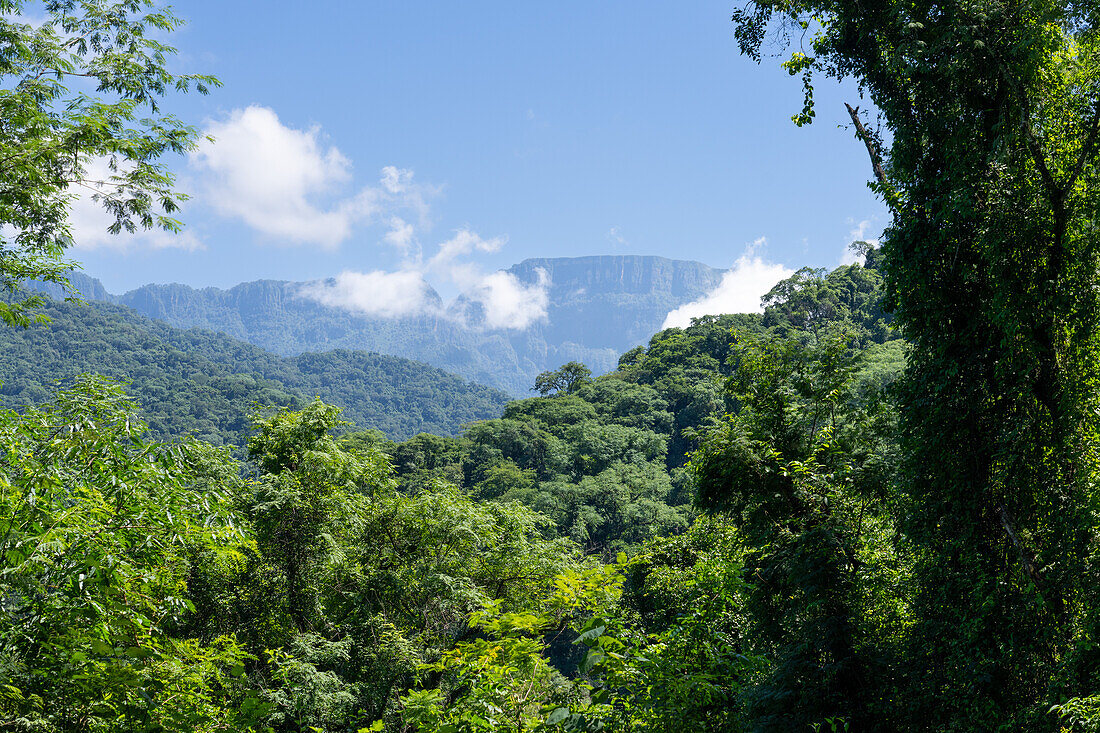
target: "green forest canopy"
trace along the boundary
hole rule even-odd
[[[175,448],[145,443],[132,405],[109,384],[82,379],[48,408],[8,414],[8,445],[25,463],[9,465],[18,486],[38,485],[43,475],[72,475],[89,495],[120,510],[67,516],[56,493],[31,507],[16,503],[12,548],[40,535],[52,544],[8,567],[28,599],[43,582],[67,588],[32,635],[17,607],[6,616],[12,669],[21,669],[6,700],[7,712],[46,727],[114,730],[120,725],[291,730],[346,730],[348,725],[441,730],[468,724],[487,730],[527,729],[547,722],[613,728],[680,726],[687,720],[720,730],[743,717],[748,673],[759,651],[744,634],[747,585],[740,579],[745,548],[730,520],[698,513],[691,451],[739,405],[726,382],[762,338],[809,356],[825,330],[841,334],[854,364],[846,390],[862,405],[878,405],[880,430],[890,412],[886,392],[904,362],[905,350],[883,325],[878,272],[858,265],[829,272],[805,271],[776,289],[764,316],[707,317],[685,330],[670,328],[622,357],[618,371],[594,380],[567,364],[557,392],[507,404],[501,417],[472,423],[458,438],[424,434],[396,444],[375,430],[334,437],[339,411],[318,401],[256,416],[244,467],[217,449],[189,441]],[[155,583],[184,590],[179,601],[150,585],[141,626],[113,621],[131,611],[114,589],[137,581],[143,563],[156,564]],[[32,447],[64,425],[93,425],[96,438],[73,453],[67,439],[40,456]],[[124,528],[151,509],[158,528],[145,555],[133,555]],[[105,491],[113,474],[146,476],[124,495]],[[70,619],[96,607],[108,609],[100,625],[71,625]],[[791,323],[805,309],[826,313],[814,332]],[[129,564],[104,572],[102,554],[121,553]],[[151,688],[173,695],[171,706],[146,702]],[[81,544],[88,535],[116,538],[107,546]],[[54,551],[71,558],[65,569],[53,567]],[[48,656],[34,650],[55,642],[62,651]],[[682,665],[689,658],[703,665],[685,677]],[[178,548],[164,539],[188,527]],[[84,474],[89,459],[104,473]],[[195,505],[195,487],[208,494]]]

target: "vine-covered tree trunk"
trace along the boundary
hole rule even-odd
[[[884,239],[885,274],[897,323],[913,346],[903,390],[903,545],[913,551],[917,589],[903,675],[910,681],[896,702],[904,724],[923,729],[985,729],[1000,726],[1055,727],[1048,707],[1081,690],[1099,663],[1091,652],[1097,589],[1087,570],[1096,550],[1095,497],[1097,360],[1097,129],[1100,122],[1100,49],[1096,37],[1100,3],[1009,0],[882,2],[814,1],[756,2],[734,15],[743,49],[757,57],[769,23],[813,33],[812,56],[797,53],[785,64],[792,73],[802,72],[809,88],[813,71],[857,78],[885,117],[887,145],[864,127],[858,132],[873,155],[883,149],[885,159],[873,187],[891,204],[895,218]]]

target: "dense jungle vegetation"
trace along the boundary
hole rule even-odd
[[[255,415],[245,463],[239,465],[227,450],[196,441],[149,443],[135,404],[112,382],[83,377],[48,405],[5,414],[12,495],[36,498],[14,505],[5,551],[17,597],[46,600],[45,608],[17,603],[8,608],[8,715],[29,727],[322,730],[508,730],[556,724],[571,728],[735,724],[748,687],[738,680],[765,659],[746,635],[745,546],[730,517],[702,510],[691,451],[732,427],[730,412],[747,413],[735,384],[754,359],[792,370],[783,389],[821,412],[818,432],[877,450],[865,463],[889,462],[890,388],[905,361],[905,346],[890,337],[874,250],[867,265],[798,273],[772,290],[765,315],[707,317],[685,330],[669,329],[621,358],[618,371],[595,379],[576,362],[538,378],[540,396],[508,403],[500,418],[472,423],[459,438],[422,434],[396,444],[376,430],[332,436],[341,427],[340,409],[317,400],[296,411],[278,406]],[[823,369],[839,378],[820,382]]]
[[[1100,170],[1100,4],[1086,1],[754,0],[734,10],[735,39],[749,57],[792,50],[783,67],[804,81],[805,106],[794,122],[811,123],[819,77],[853,78],[883,117],[878,130],[850,107],[854,131],[893,218],[879,249],[864,246],[865,264],[796,274],[765,295],[763,315],[705,317],[623,354],[616,372],[597,378],[576,362],[538,376],[534,398],[507,403],[500,418],[475,422],[456,438],[424,434],[394,443],[375,430],[347,432],[338,408],[320,400],[254,411],[242,454],[191,438],[154,441],[122,386],[100,377],[82,376],[43,404],[0,412],[0,727],[32,731],[567,731],[1100,730],[1100,496],[1097,491],[1100,253],[1095,228]],[[117,188],[102,201],[120,227],[175,226],[171,175],[156,160],[191,146],[197,132],[157,109],[159,96],[217,80],[169,74],[160,35],[178,21],[142,2],[47,2],[53,25],[20,23],[21,2],[0,0],[0,197],[1,275],[9,292],[28,279],[63,281],[68,182],[81,180],[87,155],[118,156]],[[0,318],[24,326],[48,304],[35,296],[0,303]],[[94,77],[107,100],[69,92],[62,82],[74,73]]]

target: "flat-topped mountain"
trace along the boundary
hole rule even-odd
[[[150,284],[117,296],[107,293],[98,281],[78,274],[71,279],[84,298],[126,305],[144,315],[181,328],[197,327],[221,332],[284,356],[341,349],[363,350],[418,360],[516,395],[527,395],[536,374],[571,360],[583,361],[598,374],[613,368],[620,353],[647,340],[661,325],[668,312],[709,292],[720,283],[723,271],[699,263],[651,256],[619,255],[569,258],[540,258],[524,260],[507,271],[527,286],[541,284],[548,292],[546,317],[521,330],[486,328],[475,301],[462,295],[446,308],[434,290],[426,294],[433,306],[420,315],[400,317],[371,316],[318,302],[302,294],[305,283],[265,280],[244,283],[228,289],[197,288],[176,284]]]
[[[676,260],[653,256],[616,255],[567,258],[535,258],[525,260],[509,269],[523,282],[537,281],[539,269],[547,273],[549,284],[548,321],[533,326],[548,343],[574,342],[592,348],[610,348],[618,354],[648,340],[660,327],[670,311],[713,290],[721,281],[724,271],[697,262]]]

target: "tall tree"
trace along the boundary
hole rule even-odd
[[[853,336],[835,331],[805,346],[798,339],[739,332],[731,360],[737,367],[727,386],[740,409],[710,430],[691,459],[702,507],[727,512],[744,544],[745,608],[750,617],[749,648],[766,660],[765,671],[742,696],[753,730],[782,731],[816,730],[839,718],[861,730],[871,724],[878,684],[872,684],[873,639],[869,629],[882,623],[891,612],[873,600],[868,589],[884,585],[883,567],[892,564],[888,549],[876,545],[891,530],[882,500],[887,469],[879,436],[890,423],[888,407],[872,392],[861,395],[855,378],[863,353],[852,348]],[[873,624],[860,617],[879,616]]]
[[[201,551],[222,559],[236,555],[245,543],[225,490],[239,469],[225,451],[196,443],[165,445],[147,441],[136,408],[117,385],[88,376],[58,394],[53,404],[19,413],[0,410],[0,668],[0,729],[45,731],[249,730],[258,706],[240,677],[248,656],[232,636],[195,637],[181,632],[192,607],[186,584],[190,553]]]
[[[758,59],[771,28],[788,41],[807,38],[783,65],[804,80],[807,102],[796,123],[813,119],[813,74],[855,78],[880,112],[886,130],[869,130],[855,107],[849,107],[856,132],[872,157],[875,190],[890,204],[894,219],[884,239],[884,272],[896,323],[913,346],[904,386],[902,431],[906,453],[904,535],[916,554],[916,594],[907,689],[898,702],[904,725],[926,729],[1053,728],[1049,705],[1068,693],[1096,684],[1095,634],[1098,590],[1088,571],[1097,549],[1095,506],[1098,333],[1096,216],[1100,163],[1100,2],[1041,0],[754,0],[734,13],[741,50]]]
[[[113,217],[110,232],[133,231],[139,227],[178,230],[181,224],[172,216],[185,196],[173,190],[173,175],[160,159],[167,154],[190,151],[198,137],[197,130],[160,109],[160,99],[171,92],[185,92],[192,88],[204,93],[220,82],[210,76],[172,74],[167,60],[176,50],[156,38],[179,27],[180,21],[170,10],[157,8],[152,0],[51,0],[31,10],[46,13],[42,20],[23,15],[29,5],[22,0],[0,0],[0,288],[14,293],[25,280],[34,279],[63,283],[72,263],[64,260],[64,251],[73,244],[68,215],[76,191],[94,198]],[[41,300],[34,297],[0,304],[0,320],[24,325]]]
[[[570,394],[589,382],[592,373],[590,369],[581,363],[573,361],[564,365],[557,370],[544,372],[537,376],[533,390],[538,392],[544,397],[554,393],[564,392]]]

